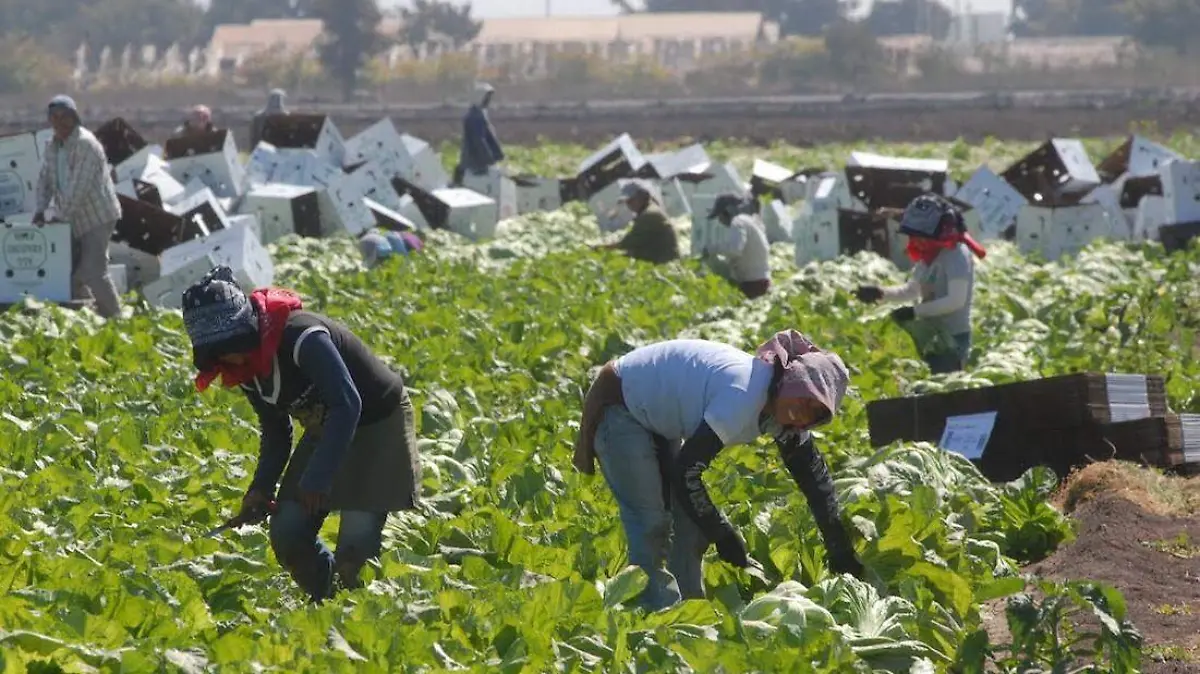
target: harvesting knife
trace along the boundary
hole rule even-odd
[[[252,511],[244,514],[240,513],[229,519],[222,525],[211,530],[204,535],[207,537],[215,537],[227,530],[239,528],[244,525],[257,523],[263,521],[276,512],[277,505],[275,501],[270,501],[265,508]]]

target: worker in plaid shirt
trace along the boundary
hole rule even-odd
[[[40,224],[46,222],[45,213],[53,198],[57,212],[51,221],[71,224],[72,235],[72,279],[74,297],[86,298],[90,293],[94,299],[97,313],[106,318],[119,315],[121,311],[120,299],[108,271],[110,239],[121,216],[121,209],[103,146],[91,132],[82,126],[75,102],[68,96],[56,96],[48,105],[48,116],[54,135],[47,145],[37,187],[37,209],[33,222]]]

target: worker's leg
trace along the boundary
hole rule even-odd
[[[86,298],[88,290],[95,301],[97,313],[106,318],[118,316],[121,309],[119,297],[108,270],[109,260],[109,242],[115,222],[113,226],[96,227],[73,240],[73,257],[77,262],[73,270],[73,285],[79,298]]]
[[[641,605],[651,610],[664,608],[680,601],[680,592],[676,580],[664,567],[671,546],[672,516],[666,505],[658,453],[653,434],[640,425],[622,405],[608,407],[596,432],[595,450],[602,472],[617,502],[628,545],[629,562],[642,568],[649,577],[648,585],[640,600]]]
[[[334,562],[334,555],[318,536],[326,515],[309,515],[298,501],[284,500],[279,502],[277,511],[270,519],[270,543],[280,564],[286,568],[300,587],[315,601],[321,601],[331,594]]]
[[[389,513],[348,510],[340,513],[340,524],[335,555],[335,569],[343,586],[351,589],[359,587],[359,573],[362,567],[368,560],[378,557],[382,546],[382,530]]]

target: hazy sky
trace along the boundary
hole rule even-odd
[[[473,0],[473,14],[479,18],[524,17],[545,16],[547,0]],[[549,0],[552,14],[561,16],[600,15],[610,15],[618,13],[615,5],[609,0]],[[996,12],[1008,12],[1011,0],[941,0],[954,11],[960,1],[964,12],[968,4],[973,11]],[[382,5],[403,6],[408,4],[407,0],[381,0]],[[641,4],[635,0],[632,4],[637,6]]]

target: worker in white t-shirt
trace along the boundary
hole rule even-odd
[[[769,244],[762,224],[752,209],[758,202],[733,194],[719,196],[708,214],[709,220],[716,219],[727,228],[726,234],[702,251],[703,255],[714,254],[722,256],[728,261],[731,279],[749,299],[764,295],[770,287]]]
[[[723,447],[752,443],[762,435],[773,435],[789,473],[805,496],[824,539],[831,570],[861,577],[863,571],[843,522],[831,475],[820,452],[816,449],[809,429],[828,423],[837,412],[848,385],[848,370],[838,355],[819,349],[796,330],[782,331],[752,354],[726,344],[702,340],[672,340],[641,347],[605,365],[586,395],[573,464],[583,473],[593,474],[596,459],[617,503],[628,542],[630,562],[646,570],[650,581],[638,603],[653,611],[684,599],[704,598],[702,556],[713,543],[721,559],[740,568],[755,565],[740,534],[711,501],[701,476]]]

